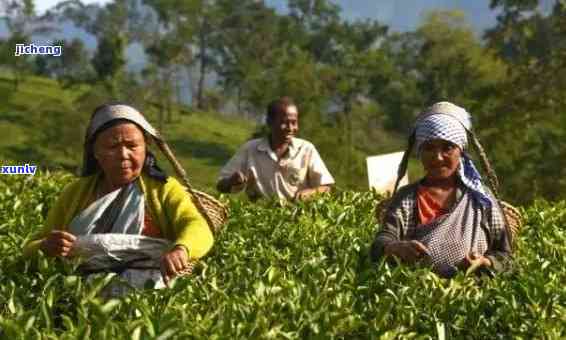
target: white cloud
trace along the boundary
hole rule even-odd
[[[36,11],[38,14],[42,14],[48,9],[56,5],[58,3],[63,1],[61,0],[39,0],[35,2]],[[110,2],[110,0],[82,0],[83,3],[88,4],[95,3],[104,4],[108,2]]]

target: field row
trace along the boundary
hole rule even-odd
[[[443,334],[463,338],[566,338],[566,231],[566,202],[554,203],[538,202],[524,210],[527,218],[525,228],[520,237],[513,271],[493,279],[459,276],[452,280],[441,280],[425,268],[391,267],[384,263],[371,264],[366,256],[377,227],[373,214],[378,197],[370,193],[342,192],[320,198],[312,202],[283,206],[267,202],[256,205],[236,200],[229,202],[232,219],[218,238],[211,253],[202,262],[194,276],[178,280],[170,290],[138,292],[122,299],[103,301],[96,294],[110,278],[104,276],[89,284],[73,273],[71,265],[44,258],[24,262],[20,250],[27,237],[40,226],[48,208],[62,187],[71,177],[55,173],[32,177],[4,176],[0,178],[0,338],[102,338],[127,339],[206,338],[217,339],[250,338],[328,339],[337,338],[436,338]]]

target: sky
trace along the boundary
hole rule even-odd
[[[463,11],[468,21],[472,26],[476,32],[480,33],[486,28],[495,25],[496,21],[496,13],[489,8],[490,0],[332,0],[342,8],[343,14],[346,18],[355,20],[369,18],[376,19],[380,22],[389,26],[391,31],[411,31],[417,28],[426,14],[432,10],[438,9],[459,10]],[[275,0],[266,0],[266,3],[277,8],[282,8],[287,1]]]
[[[461,9],[466,15],[468,20],[476,31],[480,32],[484,29],[495,24],[496,17],[496,13],[489,9],[490,0],[334,0],[343,10],[345,17],[352,19],[374,18],[383,23],[388,25],[392,31],[405,31],[414,30],[420,23],[425,14],[434,9]],[[61,0],[35,0],[37,12],[41,14],[47,9],[57,4]],[[286,1],[282,0],[265,0],[268,5],[281,9],[285,7]],[[96,3],[103,4],[109,2],[109,0],[83,0],[84,3]]]
[[[36,10],[39,14],[43,13],[46,10],[54,6],[58,3],[62,1],[60,0],[35,0],[35,4]],[[82,0],[83,3],[87,4],[96,3],[103,4],[109,2],[108,0]]]

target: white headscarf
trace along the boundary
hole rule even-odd
[[[96,112],[87,129],[87,139],[92,138],[95,133],[103,126],[110,121],[118,119],[125,119],[137,124],[144,130],[151,135],[155,137],[159,137],[157,131],[145,118],[141,113],[134,108],[127,105],[120,104],[116,105],[111,105],[105,106]]]
[[[462,154],[458,171],[458,175],[464,185],[471,190],[473,196],[477,199],[480,204],[490,207],[492,203],[483,186],[481,176],[474,165],[472,161],[465,151],[468,145],[467,130],[471,131],[471,116],[465,109],[449,102],[440,102],[435,104],[423,112],[419,117],[415,125],[415,135],[417,152],[420,156],[422,145],[426,142],[433,139],[441,139],[452,143],[460,147]]]

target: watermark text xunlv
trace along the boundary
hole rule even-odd
[[[0,166],[0,174],[13,175],[35,175],[37,168],[37,166],[26,164],[24,165],[14,165]]]

